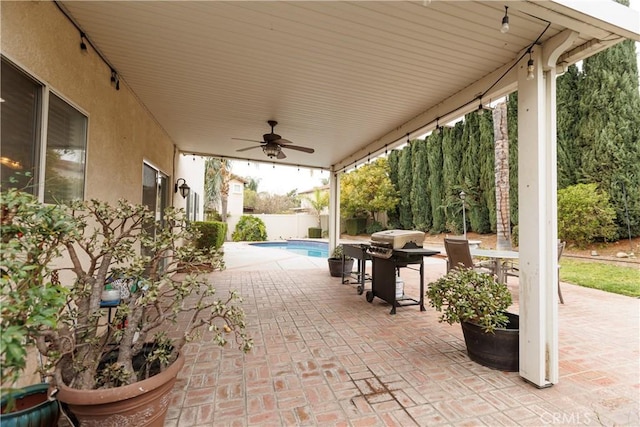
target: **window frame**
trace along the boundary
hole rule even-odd
[[[0,53],[0,62],[6,61],[8,65],[13,67],[30,79],[39,87],[38,106],[38,116],[32,126],[37,127],[38,136],[35,143],[39,146],[33,148],[36,154],[36,163],[33,168],[36,181],[33,183],[34,189],[33,193],[40,202],[44,203],[45,195],[46,164],[50,108],[50,96],[52,93],[62,101],[86,118],[84,137],[84,166],[82,176],[82,192],[80,200],[84,200],[86,195],[89,146],[90,120],[90,114],[76,103],[72,101],[53,86],[19,62],[4,53]]]

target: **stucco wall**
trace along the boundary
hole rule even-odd
[[[173,173],[173,143],[129,89],[126,84],[126,76],[121,76],[120,91],[111,86],[109,68],[89,46],[86,52],[81,51],[79,32],[59,10],[53,2],[13,2],[1,1],[0,6],[0,46],[3,55],[27,73],[88,116],[88,130],[85,199],[96,198],[113,202],[122,197],[136,204],[142,202],[142,182],[143,164],[145,160],[169,176],[172,191],[174,180]],[[33,356],[28,361],[28,366],[17,387],[39,381],[39,376],[35,374],[36,360]]]
[[[58,95],[88,115],[87,173],[86,177],[85,198],[96,198],[112,201],[123,198],[135,203],[142,202],[142,161],[146,160],[169,176],[173,184],[173,142],[128,88],[125,76],[120,76],[120,91],[115,90],[110,81],[110,69],[89,46],[86,52],[81,51],[79,32],[59,10],[53,2],[4,2],[0,3],[1,27],[1,50],[4,55],[34,77],[49,86]]]

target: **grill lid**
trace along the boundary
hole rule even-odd
[[[398,249],[402,248],[409,243],[414,243],[417,247],[422,247],[424,240],[425,233],[417,230],[386,230],[371,234],[371,244],[374,245],[388,247],[394,249]]]

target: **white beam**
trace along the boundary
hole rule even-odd
[[[329,201],[329,223],[328,227],[329,235],[329,255],[337,245],[340,238],[340,173],[334,172],[330,172],[329,193],[330,196]]]

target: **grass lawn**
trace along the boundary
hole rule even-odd
[[[560,277],[561,281],[614,293],[635,297],[640,297],[640,270],[636,268],[611,265],[607,264],[587,262],[580,262],[572,260],[564,259],[561,260]]]

